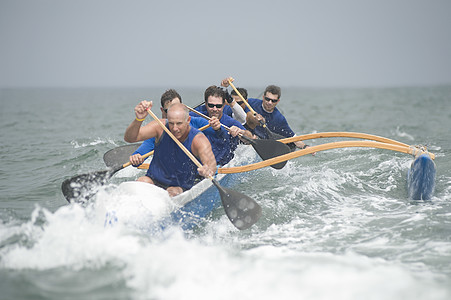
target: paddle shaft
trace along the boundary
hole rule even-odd
[[[207,116],[204,114],[198,111],[193,108],[190,107],[186,105],[184,106],[189,109],[189,110],[206,119],[210,121],[212,119],[208,116]],[[227,126],[221,123],[220,122],[221,126],[222,126],[229,131],[230,131],[230,128]]]
[[[145,159],[150,156],[153,155],[154,151],[154,150],[151,151],[143,155],[142,158]],[[122,169],[123,168],[127,167],[131,165],[131,162],[130,161],[122,165]]]
[[[256,113],[246,100],[236,88],[233,84],[231,80],[229,78],[228,80],[229,84],[234,90],[240,98],[245,104],[254,115],[256,115]]]
[[[211,120],[211,118],[207,116],[200,112],[199,112],[192,108],[186,105],[185,105],[189,110],[197,114],[202,117],[206,118],[207,120]],[[239,132],[239,136],[247,141],[247,142],[252,143],[253,143],[253,139],[250,138],[240,133]],[[220,123],[226,130],[230,131],[231,129],[227,126],[221,123]]]

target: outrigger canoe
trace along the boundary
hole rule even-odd
[[[330,149],[350,147],[367,147],[391,150],[413,155],[414,159],[407,173],[407,190],[409,198],[413,200],[430,200],[434,195],[436,168],[434,161],[435,155],[428,152],[426,148],[419,146],[411,146],[385,138],[361,133],[336,132],[310,134],[279,140],[284,143],[290,143],[295,141],[326,137],[349,137],[367,139],[363,141],[345,141],[335,142],[318,145],[281,155],[255,163],[230,167],[218,168],[217,180],[227,187],[233,186],[239,179],[241,173],[258,169],[312,153]],[[186,230],[196,227],[215,209],[219,207],[221,203],[218,191],[213,185],[211,180],[206,179],[201,181],[191,189],[171,199],[171,207],[165,210],[166,216],[159,221],[159,228],[165,228],[171,224],[175,224]],[[96,176],[101,175],[99,180],[92,180],[92,174],[81,175],[77,180],[72,179],[71,184],[89,181],[103,183],[117,171],[129,165],[125,164],[110,171],[95,172]],[[80,193],[84,189],[76,189],[71,185],[63,183],[63,193],[68,200]],[[127,182],[128,187],[132,190],[140,183],[132,182]],[[146,169],[146,163],[139,168]],[[112,220],[107,218],[106,224]],[[248,154],[242,156],[253,157]],[[155,213],[150,209],[150,213]]]

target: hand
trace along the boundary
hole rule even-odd
[[[199,174],[200,175],[206,178],[213,176],[215,174],[215,170],[211,170],[207,165],[203,165],[203,166],[197,169]]]
[[[259,120],[259,115],[261,120],[262,118],[264,121],[264,119],[261,115],[257,114],[255,115],[250,112],[248,112],[246,116],[246,120],[247,126],[248,126],[252,129],[254,129],[256,126],[260,125]]]
[[[244,130],[241,129],[236,126],[232,126],[231,128],[230,126],[229,134],[234,137],[235,137],[240,134],[244,134]]]
[[[221,86],[226,87],[230,86],[229,85],[229,79],[231,83],[232,82],[235,80],[231,77],[228,77],[224,79],[221,82]]]
[[[214,116],[209,120],[210,127],[211,126],[215,131],[220,130],[221,124],[218,118]]]
[[[144,161],[144,160],[140,154],[138,153],[139,154],[135,154],[131,156],[130,157],[129,159],[131,163],[133,166],[137,166],[141,165]]]
[[[297,147],[302,150],[302,149],[306,149],[306,148],[310,147],[310,146],[306,144],[301,141],[296,142],[294,143],[296,146]],[[313,151],[312,156],[316,156],[316,152],[314,152]]]
[[[141,101],[135,108],[135,114],[137,119],[144,119],[148,115],[147,110],[152,108],[153,102],[151,101]]]
[[[256,113],[255,118],[258,122],[266,123],[265,119],[262,115],[258,114],[257,115]]]

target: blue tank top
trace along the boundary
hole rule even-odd
[[[146,175],[167,186],[179,186],[185,189],[189,189],[193,186],[195,178],[198,174],[197,167],[172,139],[172,138],[164,131],[159,141],[155,145],[155,152],[148,171]],[[194,137],[201,132],[197,129],[191,127],[187,139],[182,143],[191,153],[191,147]]]

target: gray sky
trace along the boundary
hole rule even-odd
[[[184,1],[53,0],[0,0],[0,87],[45,86],[113,86],[117,87],[144,86],[176,87],[181,86],[203,87],[218,83],[225,76],[234,76],[236,85],[248,87],[261,87],[271,84],[286,86],[319,87],[396,86],[451,84],[451,0],[331,0],[253,1],[237,0],[215,1],[200,0]]]

